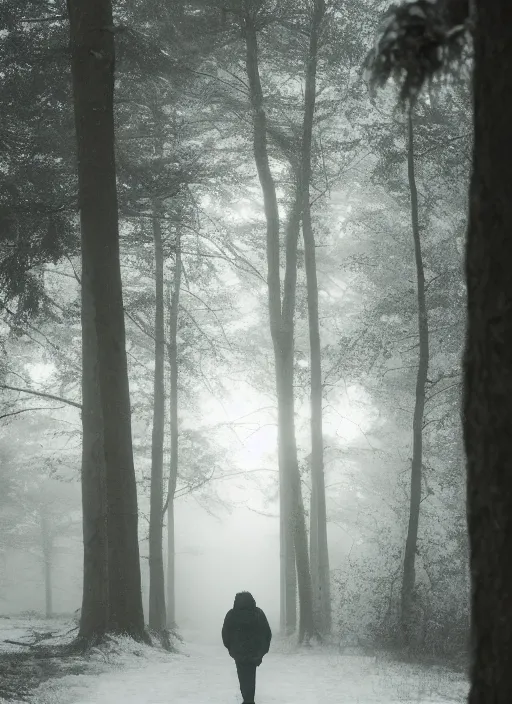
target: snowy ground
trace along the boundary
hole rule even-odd
[[[2,653],[27,652],[27,644],[35,642],[41,638],[40,642],[45,642],[47,634],[54,634],[50,642],[55,645],[68,641],[73,637],[73,630],[76,625],[71,619],[63,619],[49,620],[32,616],[4,617],[0,616],[0,658]]]
[[[107,652],[99,651],[93,655],[86,674],[69,675],[46,682],[33,692],[31,701],[38,704],[237,704],[241,701],[234,665],[221,645],[200,639],[196,634],[188,633],[180,654],[172,655],[127,641],[119,643]],[[440,669],[401,665],[373,658],[343,656],[331,651],[320,649],[298,652],[282,643],[276,642],[258,670],[256,700],[258,704],[401,704],[462,704],[467,694],[467,685],[459,676]],[[0,620],[0,638],[3,638],[2,624]]]

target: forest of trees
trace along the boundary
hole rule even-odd
[[[147,642],[150,633],[169,645],[169,630],[180,626],[175,609],[175,502],[190,492],[212,501],[215,480],[244,472],[232,459],[234,445],[267,424],[277,430],[268,460],[276,470],[257,485],[270,503],[279,497],[281,630],[302,642],[352,633],[365,645],[403,649],[419,655],[459,659],[468,652],[470,592],[469,546],[466,522],[466,448],[469,474],[481,490],[484,467],[491,462],[502,497],[509,494],[502,467],[508,452],[490,452],[508,432],[508,327],[503,320],[510,285],[502,223],[485,245],[481,222],[506,222],[491,202],[506,206],[509,163],[493,173],[483,160],[471,180],[470,232],[465,275],[464,256],[473,129],[464,11],[454,1],[445,60],[460,62],[450,81],[435,80],[418,93],[426,77],[439,68],[429,47],[416,67],[400,62],[396,27],[381,39],[381,67],[373,57],[377,83],[405,70],[405,109],[398,109],[395,87],[372,94],[362,70],[388,3],[377,0],[176,0],[172,3],[98,0],[4,0],[0,8],[0,264],[1,308],[0,553],[4,561],[23,544],[35,549],[43,566],[47,616],[52,616],[52,561],[56,536],[83,527],[83,594],[78,642],[86,646],[116,632]],[[475,139],[474,155],[507,148],[509,138],[503,115],[485,114],[481,105],[507,93],[509,77],[492,86],[475,70],[479,127],[489,135]],[[473,555],[490,580],[495,558],[510,564],[485,512],[485,497],[469,490],[472,549],[482,520],[495,552]],[[254,401],[252,420],[213,422],[201,411],[206,397],[224,407],[245,391]],[[413,35],[435,4],[419,1],[391,18]],[[335,526],[353,539],[342,568],[332,569],[328,537]],[[146,629],[141,588],[141,543],[148,548],[149,604]],[[481,72],[495,69],[480,37],[475,46]],[[503,16],[495,9],[486,31],[490,37]],[[495,593],[497,603],[509,598],[505,580]],[[495,518],[509,524],[505,498]],[[494,280],[492,303],[480,281]],[[493,635],[505,651],[510,636],[502,632]],[[492,370],[492,382],[474,366],[480,362]],[[466,340],[466,292],[470,298],[469,332]],[[73,490],[81,480],[81,513]],[[463,438],[460,410],[463,395],[466,431]],[[71,507],[67,515],[55,507],[63,501]],[[478,615],[482,591],[472,597]],[[141,497],[150,514],[141,516]]]

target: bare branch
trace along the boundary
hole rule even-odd
[[[192,297],[196,299],[202,303],[209,312],[211,312],[213,316],[217,322],[225,340],[229,348],[233,349],[232,344],[228,338],[223,325],[216,313],[208,304],[208,303],[201,298],[197,295],[192,292],[189,288],[184,288],[183,291]]]
[[[124,312],[127,317],[133,322],[142,333],[149,337],[153,340],[155,340],[154,334],[136,317],[133,315],[125,308]]]
[[[11,412],[0,415],[0,420],[11,417],[19,415],[23,413],[34,411],[52,411],[57,409],[51,407],[32,407],[30,408],[26,408]],[[61,406],[62,409],[65,406]]]
[[[80,403],[67,399],[61,397],[56,395],[45,392],[24,388],[16,387],[4,384],[0,385],[0,389],[14,391],[14,392],[23,393],[34,396],[56,401],[82,410],[82,406]]]

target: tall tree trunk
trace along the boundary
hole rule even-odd
[[[175,530],[174,507],[174,496],[173,499],[169,498],[169,502],[167,508],[167,625],[169,629],[174,630],[177,628],[176,617],[176,608],[175,589],[176,581],[175,558]]]
[[[411,108],[408,115],[408,173],[411,204],[411,213],[417,281],[418,326],[419,340],[419,359],[416,386],[415,404],[413,420],[413,450],[411,466],[411,478],[409,520],[405,549],[401,597],[401,629],[405,644],[409,646],[411,639],[412,613],[415,582],[415,565],[421,497],[421,491],[423,456],[423,429],[426,388],[429,360],[429,345],[428,316],[426,304],[424,271],[421,246],[417,191],[415,175],[413,118]]]
[[[83,593],[78,640],[86,644],[97,642],[107,630],[108,618],[108,563],[107,530],[106,476],[103,436],[103,421],[98,376],[96,331],[94,321],[94,310],[90,284],[90,274],[83,265],[81,278],[82,372],[82,456],[81,479],[84,560],[83,577]]]
[[[297,458],[294,415],[293,382],[293,344],[283,335],[281,344],[274,345],[276,384],[278,408],[278,454],[280,489],[281,565],[281,587],[284,612],[282,616],[284,634],[290,634],[295,631],[297,622],[297,583],[295,533],[295,525],[297,496],[293,480],[291,463]]]
[[[297,249],[300,226],[301,204],[301,193],[297,193],[288,220],[285,245],[285,273],[282,306],[281,301],[280,268],[280,223],[275,185],[269,165],[267,142],[267,122],[259,73],[257,36],[253,18],[246,12],[243,23],[243,31],[246,42],[246,65],[253,111],[253,124],[254,156],[263,195],[267,229],[266,235],[268,299],[271,337],[273,342],[276,371],[276,386],[278,406],[278,450],[280,483],[281,537],[281,623],[286,633],[296,629],[296,581],[298,577],[301,624],[298,637],[309,637],[314,632],[310,572],[306,530],[302,500],[295,433],[293,376],[294,370],[294,324],[297,269]]]
[[[275,185],[269,165],[267,147],[267,124],[258,65],[258,49],[256,31],[251,17],[247,15],[243,26],[246,42],[246,68],[249,81],[253,111],[253,146],[255,161],[262,190],[267,229],[266,240],[268,300],[270,328],[274,350],[276,369],[276,383],[278,406],[278,451],[280,494],[280,585],[281,625],[285,633],[293,632],[296,626],[296,581],[295,560],[290,503],[290,492],[286,490],[289,483],[289,472],[287,472],[287,460],[296,450],[294,433],[291,441],[289,437],[291,431],[284,427],[287,415],[284,405],[286,392],[280,380],[280,375],[287,364],[293,364],[293,345],[290,345],[290,331],[283,330],[281,310],[280,257],[280,223]],[[287,265],[286,273],[290,276],[290,270]],[[288,251],[286,261],[288,266]],[[291,332],[293,343],[293,328]]]
[[[475,0],[477,20],[474,35],[474,72],[473,76],[474,132],[473,171],[471,180],[469,222],[466,251],[466,272],[468,299],[468,320],[464,362],[464,439],[467,456],[467,497],[471,576],[472,650],[469,704],[505,704],[512,701],[512,337],[512,111],[512,6],[508,0]]]
[[[53,603],[52,572],[53,550],[53,538],[48,520],[47,509],[43,506],[40,513],[43,562],[45,593],[45,613],[47,620],[53,617]]]
[[[296,197],[288,218],[285,239],[286,263],[283,291],[281,334],[277,354],[281,364],[276,363],[276,378],[279,391],[278,398],[280,429],[283,438],[286,508],[293,541],[299,601],[299,642],[318,634],[314,626],[313,607],[313,598],[308,548],[308,538],[298,463],[295,429],[294,394],[294,323],[297,273],[297,251],[302,209],[302,192],[297,188]],[[296,594],[293,590],[293,607],[296,614]]]
[[[137,639],[145,638],[140,575],[137,498],[131,434],[131,415],[125,341],[125,333],[119,246],[118,215],[114,147],[114,117],[113,110],[115,55],[111,0],[68,0],[70,18],[71,62],[78,155],[78,179],[81,232],[82,261],[89,274],[93,304],[98,356],[98,375],[103,421],[106,475],[109,597],[108,630],[129,635]]]
[[[299,639],[302,643],[305,634],[310,634],[307,603],[310,592],[309,559],[307,548],[307,533],[301,493],[295,430],[294,389],[294,324],[297,270],[297,254],[301,208],[300,193],[298,189],[288,217],[285,235],[285,270],[281,318],[279,322],[279,334],[273,338],[278,409],[278,450],[281,508],[284,517],[283,524],[285,549],[284,556],[286,607],[286,634],[296,630],[297,620],[297,590],[299,593],[299,613],[302,619],[299,624]],[[277,296],[280,304],[281,289],[269,291],[269,296]]]
[[[315,627],[313,607],[313,597],[308,548],[308,538],[305,514],[301,486],[300,475],[298,470],[291,475],[291,494],[293,498],[292,515],[294,526],[294,540],[296,559],[299,600],[299,632],[298,639],[299,643],[308,642],[313,635],[318,638],[320,634]]]
[[[311,21],[310,40],[306,69],[301,171],[302,199],[302,219],[307,287],[308,313],[311,367],[311,390],[310,394],[311,414],[311,475],[312,483],[310,519],[310,541],[311,575],[313,595],[313,607],[316,627],[319,634],[328,634],[331,629],[331,608],[329,558],[328,550],[324,466],[322,414],[323,396],[318,300],[318,292],[315,241],[312,223],[310,203],[311,157],[313,123],[316,101],[316,79],[319,31],[325,12],[325,0],[315,0]]]
[[[181,255],[181,239],[179,229],[176,234],[174,282],[170,302],[169,362],[170,366],[170,440],[171,444],[168,491],[167,521],[168,539],[167,591],[168,625],[171,629],[176,627],[175,601],[175,542],[174,519],[174,499],[176,488],[178,472],[179,448],[178,390],[178,368],[177,339],[182,268]]]
[[[153,229],[155,260],[155,324],[154,328],[155,340],[154,399],[152,441],[152,454],[150,504],[149,549],[149,628],[163,635],[166,628],[166,613],[163,556],[163,463],[165,424],[165,398],[164,375],[165,353],[164,308],[164,257],[161,224],[161,203],[156,199],[153,204]]]
[[[465,609],[469,606],[468,602],[470,591],[469,551],[469,539],[466,521],[463,521],[464,514],[462,510],[458,517],[459,521],[457,528],[455,538],[460,558],[460,571],[462,586],[462,596]],[[461,432],[458,447],[458,454],[457,465],[460,469],[461,473],[459,479],[465,478],[466,472],[466,459],[464,450],[462,428],[461,426]],[[462,485],[457,485],[456,479],[453,486],[457,490],[462,489]],[[461,509],[466,506],[461,502]]]

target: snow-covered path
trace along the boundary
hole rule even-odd
[[[257,704],[376,704],[463,704],[468,687],[460,678],[437,669],[399,665],[371,659],[341,656],[331,651],[287,652],[277,644],[258,670],[256,700]],[[161,652],[149,657],[141,652],[139,658],[131,656],[122,668],[92,676],[67,677],[57,682],[48,690],[36,693],[37,704],[237,704],[241,701],[234,665],[221,645],[187,642],[181,654],[170,656]]]

